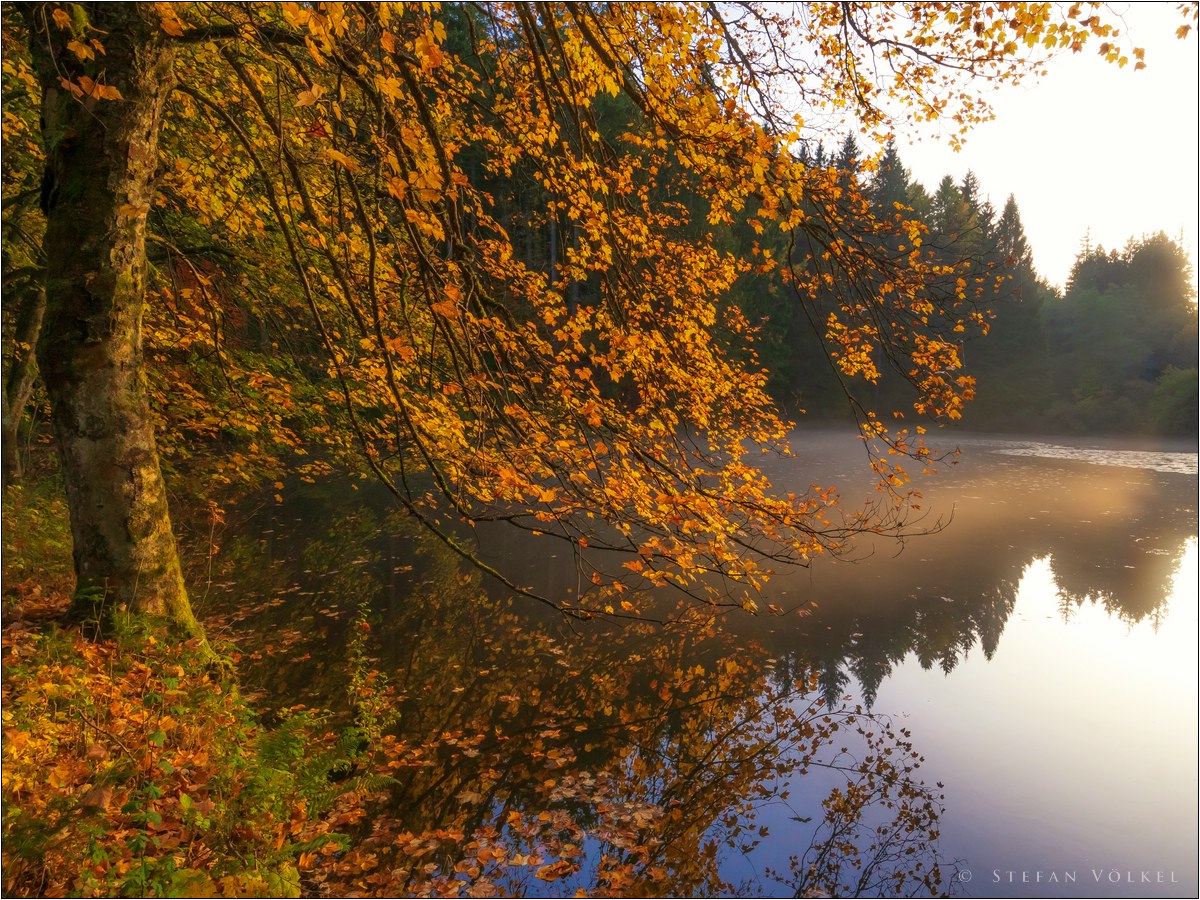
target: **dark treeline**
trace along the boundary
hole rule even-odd
[[[805,157],[810,166],[837,168],[859,182],[877,217],[900,215],[917,218],[928,230],[922,245],[959,273],[989,312],[988,335],[964,335],[961,350],[966,371],[977,379],[977,396],[964,413],[965,426],[983,430],[1192,435],[1197,431],[1197,314],[1190,262],[1180,245],[1162,233],[1131,240],[1122,250],[1106,250],[1085,238],[1064,293],[1038,276],[1015,197],[1010,196],[998,212],[971,171],[958,184],[947,175],[932,193],[911,177],[891,142],[875,167],[865,167],[853,136],[832,155],[819,146]],[[845,410],[840,391],[821,354],[819,337],[787,291],[767,278],[746,287],[741,302],[763,322],[762,358],[771,373],[773,393],[789,412],[803,411],[818,418],[835,417]],[[905,408],[906,395],[886,379],[868,389],[869,405]]]

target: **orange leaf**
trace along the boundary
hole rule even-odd
[[[561,859],[556,862],[541,867],[535,872],[535,876],[540,879],[549,882],[553,882],[571,873],[576,868],[570,860]]]
[[[299,93],[296,105],[300,107],[305,107],[314,105],[324,93],[324,89],[320,85],[314,84],[310,88]]]

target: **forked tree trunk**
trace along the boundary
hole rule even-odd
[[[43,199],[48,219],[45,237],[47,308],[37,355],[51,404],[70,513],[77,581],[75,614],[104,623],[120,607],[167,620],[182,634],[200,633],[184,588],[150,416],[141,333],[146,281],[145,230],[153,199],[162,111],[172,88],[173,47],[155,20],[152,3],[72,4],[74,21],[68,29],[51,19],[49,5],[26,8],[30,39],[43,90],[43,125],[47,159]],[[83,29],[82,12],[91,17],[84,38],[98,37],[105,47],[94,62],[81,63],[66,44]],[[84,75],[120,91],[120,99],[76,95],[63,78],[88,88]]]
[[[3,483],[5,487],[22,480],[23,470],[20,448],[20,426],[34,386],[37,370],[35,347],[40,333],[46,302],[45,291],[40,289],[34,295],[22,296],[18,310],[13,338],[14,351],[10,370],[4,384],[4,389],[0,401],[0,443],[2,450]]]

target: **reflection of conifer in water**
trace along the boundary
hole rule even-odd
[[[887,627],[888,621],[873,620],[859,624],[852,653],[847,655],[847,665],[861,686],[864,702],[868,709],[873,707],[883,681],[908,654],[911,646],[911,633],[908,627]]]
[[[883,682],[912,653],[923,668],[951,673],[978,643],[989,661],[994,655],[1016,599],[1016,587],[1010,580],[1002,580],[996,587],[970,602],[934,593],[920,600],[910,596],[906,603],[897,602],[887,615],[833,617],[828,625],[819,617],[815,633],[779,655],[779,684],[788,684],[791,671],[803,671],[807,665],[817,672],[822,696],[830,706],[842,701],[852,681],[857,682],[865,706],[872,709]]]
[[[821,696],[826,706],[830,708],[838,708],[842,703],[849,686],[849,675],[842,667],[842,659],[840,655],[821,660],[817,665],[818,683]]]
[[[787,691],[798,682],[803,682],[808,679],[810,671],[808,664],[795,652],[781,653],[775,658],[774,665],[770,672],[770,681],[774,689],[781,692]]]
[[[890,668],[867,656],[860,656],[852,662],[851,667],[861,687],[864,703],[868,709],[873,708],[880,687],[884,679],[890,672]]]
[[[1132,625],[1149,617],[1154,621],[1160,620],[1173,578],[1187,545],[1183,540],[1168,551],[1142,546],[1149,541],[1131,541],[1127,531],[1091,533],[1092,542],[1081,552],[1056,552],[1051,555],[1050,568],[1059,591],[1059,612],[1066,621],[1070,618],[1070,605],[1081,606],[1086,601],[1098,603],[1109,613]]]
[[[915,646],[914,651],[922,668],[928,670],[936,664],[947,675],[956,667],[960,654],[971,647],[975,638],[968,623],[963,622],[960,610],[961,604],[952,606],[944,602],[939,606],[930,606],[917,612],[914,627]],[[964,636],[964,627],[968,630]]]
[[[995,653],[1005,626],[1015,606],[1016,598],[1016,585],[1005,579],[996,587],[994,592],[981,598],[972,610],[972,620],[986,659],[990,661]]]
[[[1077,610],[1082,600],[1060,589],[1056,594],[1056,608],[1059,618],[1064,624],[1068,624],[1072,621]]]

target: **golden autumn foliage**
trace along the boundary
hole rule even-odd
[[[166,124],[169,161],[157,203],[231,244],[256,247],[288,274],[261,300],[271,314],[294,321],[323,359],[325,389],[309,401],[330,408],[330,424],[308,425],[305,436],[354,449],[430,527],[499,519],[568,541],[590,567],[584,548],[618,550],[632,558],[595,578],[618,587],[628,574],[702,593],[708,573],[753,589],[773,562],[801,562],[841,547],[857,530],[903,527],[904,470],[879,462],[889,498],[870,510],[838,512],[832,491],[776,497],[754,466],[760,448],[781,448],[787,426],[775,414],[753,353],[753,325],[722,297],[753,262],[722,251],[705,228],[753,214],[758,227],[800,236],[807,252],[756,264],[782,268],[800,303],[819,311],[834,363],[845,378],[877,380],[888,356],[920,390],[916,412],[955,419],[974,388],[961,370],[960,337],[984,321],[961,286],[941,295],[933,286],[946,273],[924,260],[915,221],[875,222],[856,187],[831,170],[805,168],[790,150],[806,137],[806,111],[835,106],[855,111],[869,128],[885,126],[884,109],[912,108],[914,118],[948,117],[966,127],[986,115],[986,105],[964,87],[964,75],[1014,81],[1030,71],[1023,51],[1071,46],[1112,31],[1095,16],[1026,4],[1000,4],[984,12],[950,5],[811,4],[797,11],[684,5],[422,7],[333,5],[236,8],[195,5],[162,9],[162,29],[188,43],[177,62],[178,98]],[[286,437],[294,390],[274,374],[245,372],[268,396],[266,418],[239,427],[237,408],[226,408],[220,427]],[[214,290],[210,277],[181,257],[161,308],[178,308]],[[521,253],[517,229],[537,235],[550,226],[567,237],[547,261]],[[928,451],[863,411],[864,432],[921,461]],[[513,186],[537,196],[524,218],[498,192]],[[622,102],[627,113],[614,129],[597,121],[605,105]],[[872,54],[892,71],[880,84],[864,70]],[[770,54],[817,54],[812,70],[788,55],[769,65]],[[198,332],[175,339],[151,335],[179,352]],[[826,311],[817,300],[832,284],[839,299]]]
[[[601,590],[581,612],[614,611],[627,586],[672,584],[694,595],[746,603],[773,566],[842,551],[857,532],[905,530],[908,476],[893,458],[931,459],[919,436],[855,402],[855,381],[897,376],[915,386],[914,415],[956,420],[975,387],[962,368],[962,340],[987,323],[964,279],[922,248],[923,225],[903,212],[877,219],[852,174],[803,163],[799,150],[833,114],[878,137],[911,120],[948,122],[956,138],[989,114],[977,84],[1020,82],[1055,53],[1098,41],[1103,56],[1124,65],[1121,36],[1096,4],[1003,3],[978,7],[955,4],[413,4],[139,4],[129,28],[170,67],[176,90],[123,75],[83,5],[39,5],[24,16],[30,48],[50,48],[57,70],[35,52],[45,102],[162,109],[152,144],[161,158],[151,200],[115,202],[115,225],[149,226],[146,248],[157,274],[127,302],[146,302],[150,403],[170,466],[202,454],[217,486],[278,477],[288,465],[313,478],[350,459],[388,484],[403,505],[465,556],[476,556],[463,528],[498,520],[567,542]],[[730,298],[731,288],[749,273],[777,273],[820,335],[875,455],[882,497],[867,509],[842,509],[828,485],[798,496],[774,493],[756,465],[761,451],[784,451],[789,424],[777,416],[754,348],[756,327]],[[69,141],[51,128],[46,209],[70,196]],[[747,257],[724,248],[718,232],[745,223],[762,237]],[[600,564],[599,549],[627,556]]]

